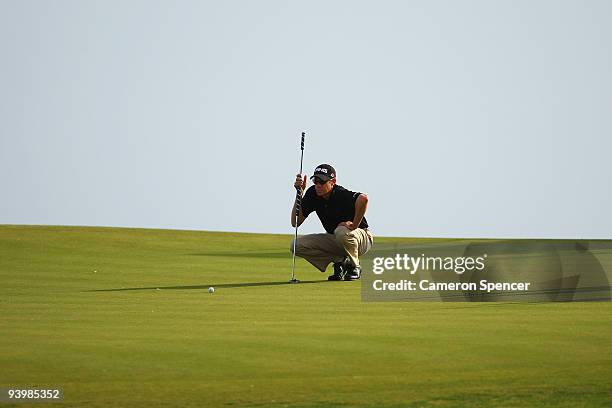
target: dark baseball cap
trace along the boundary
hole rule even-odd
[[[314,172],[313,176],[311,176],[311,180],[315,177],[319,178],[325,181],[327,181],[336,177],[336,172],[334,168],[330,165],[328,164],[322,164],[318,166],[317,166]]]

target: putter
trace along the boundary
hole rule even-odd
[[[296,201],[295,224],[295,235],[293,243],[292,271],[292,277],[290,281],[292,283],[299,283],[299,280],[295,278],[295,271],[296,245],[298,234],[298,225],[299,215],[301,207],[301,203],[302,193],[301,188],[296,187]],[[304,142],[305,140],[305,132],[302,132],[301,137],[301,151],[300,168],[299,173],[301,178],[303,167]]]

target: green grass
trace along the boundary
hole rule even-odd
[[[363,407],[535,406],[602,407],[612,406],[612,303],[361,303],[359,282],[332,282],[301,259],[296,272],[305,283],[297,285],[284,284],[291,275],[290,236],[133,229],[58,227],[0,226],[0,387],[63,387],[66,397],[62,406],[115,407],[119,406],[182,407],[216,406]],[[209,285],[218,289],[213,295],[206,292]]]

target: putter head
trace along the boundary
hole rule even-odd
[[[289,281],[289,282],[293,284],[299,283],[300,281],[298,279],[294,278]]]

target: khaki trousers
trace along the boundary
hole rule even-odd
[[[326,272],[325,271],[330,262],[341,262],[347,255],[353,265],[359,266],[359,257],[369,251],[373,243],[373,234],[366,229],[359,228],[351,230],[344,226],[335,229],[334,234],[325,233],[304,235],[297,238],[296,247],[296,255],[305,259],[322,272]],[[291,244],[291,253],[293,251],[294,239]]]

